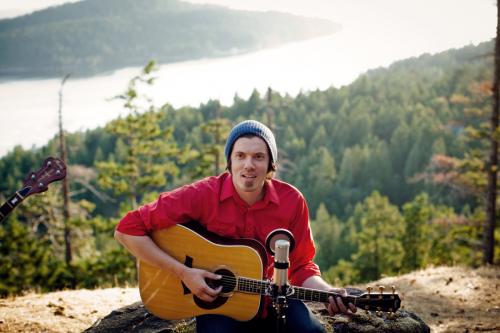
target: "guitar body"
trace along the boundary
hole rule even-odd
[[[189,266],[227,275],[244,276],[251,279],[262,280],[263,271],[266,266],[266,258],[265,251],[261,244],[255,241],[247,239],[237,240],[229,240],[205,231],[198,224],[190,222],[154,232],[152,236],[153,241],[164,251],[180,262]],[[261,302],[261,295],[222,289],[224,293],[211,303],[207,303],[194,296],[174,274],[168,271],[159,269],[140,260],[139,265],[139,286],[141,298],[147,309],[155,315],[164,319],[179,319],[206,314],[215,314],[224,315],[240,321],[248,321],[257,315]]]

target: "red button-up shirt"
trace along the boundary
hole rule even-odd
[[[264,198],[250,206],[240,198],[235,189],[229,173],[224,173],[216,177],[210,177],[194,183],[160,195],[159,199],[127,214],[117,225],[117,230],[123,233],[131,235],[145,235],[153,231],[162,229],[180,223],[196,220],[207,229],[222,236],[233,238],[251,238],[260,241],[263,245],[267,236],[270,232],[278,228],[288,229],[294,236],[296,245],[294,250],[290,252],[290,260],[289,279],[291,284],[300,286],[309,276],[320,275],[320,270],[313,260],[315,253],[315,248],[308,219],[308,210],[305,199],[299,191],[291,185],[274,179],[266,181]],[[273,276],[273,260],[268,253],[267,279]]]

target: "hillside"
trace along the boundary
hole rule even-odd
[[[469,332],[500,332],[498,320],[500,313],[500,267],[472,269],[461,267],[435,267],[396,277],[391,277],[365,284],[370,286],[385,285],[395,285],[402,299],[402,303],[406,310],[414,312],[426,322],[434,333]],[[0,299],[0,332],[36,331],[41,332],[79,332],[88,327],[98,319],[106,315],[113,310],[137,301],[139,298],[137,288],[114,288],[110,289],[64,291],[45,294],[29,294],[25,296],[14,298]]]
[[[85,75],[130,66],[142,66],[152,59],[162,63],[206,57],[218,57],[268,47],[295,40],[299,40],[332,33],[339,29],[338,25],[326,20],[308,18],[275,12],[262,12],[239,11],[211,5],[197,5],[174,0],[86,0],[50,8],[17,18],[0,20],[0,76],[57,76],[66,73]]]

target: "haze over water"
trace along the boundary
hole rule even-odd
[[[231,105],[235,94],[247,99],[254,88],[263,93],[269,87],[283,94],[295,95],[299,92],[349,84],[365,70],[388,65],[394,61],[428,52],[433,53],[491,39],[494,35],[496,22],[494,2],[489,0],[435,1],[422,1],[420,5],[438,3],[428,7],[428,12],[425,16],[410,6],[416,6],[414,2],[385,0],[372,2],[360,0],[352,0],[364,11],[354,12],[342,20],[334,18],[334,13],[329,14],[329,18],[344,25],[344,29],[333,35],[285,45],[275,48],[231,57],[183,62],[161,66],[157,73],[158,81],[148,93],[158,106],[168,102],[175,107],[186,105],[197,106],[211,99],[219,99],[224,105]],[[43,79],[11,80],[3,78],[0,82],[0,156],[4,155],[16,145],[20,144],[27,148],[44,144],[57,133],[58,93],[61,79]],[[109,99],[123,92],[131,78],[139,73],[141,67],[120,70],[113,73],[82,79],[70,78],[64,86],[63,115],[65,128],[71,132],[101,126],[125,112],[119,101]],[[338,1],[332,0],[327,4],[338,4],[338,15],[349,10]],[[392,3],[390,10],[379,9],[374,3]],[[320,9],[328,3],[323,0],[311,0]],[[251,2],[246,1],[247,6],[257,6],[263,2],[256,0]],[[243,2],[232,0],[233,7],[243,6]],[[226,0],[211,0],[215,3],[228,4]],[[315,15],[308,8],[303,15]],[[288,0],[291,5],[297,5],[298,1]],[[282,0],[273,4],[284,4]]]

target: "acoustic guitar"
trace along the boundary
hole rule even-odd
[[[206,302],[193,295],[177,276],[169,271],[157,268],[143,261],[139,261],[139,286],[141,298],[146,308],[157,317],[170,320],[187,318],[205,314],[215,314],[224,315],[240,321],[248,321],[258,314],[263,296],[269,296],[272,289],[272,281],[263,280],[264,270],[267,266],[267,258],[264,246],[253,239],[228,239],[209,232],[195,222],[188,222],[152,233],[152,239],[161,249],[180,262],[188,266],[202,269],[222,275],[221,280],[207,280],[208,284],[215,289],[222,284],[222,291],[218,298],[212,302]],[[392,293],[364,293],[359,296],[342,297],[345,304],[349,302],[362,309],[377,311],[394,312],[400,308],[400,299],[393,289]],[[299,287],[291,286],[288,298],[306,301],[327,303],[329,296],[339,296],[330,292]]]
[[[38,171],[29,173],[24,180],[22,189],[15,192],[0,208],[0,222],[17,206],[27,197],[33,194],[43,192],[47,190],[49,184],[55,181],[63,179],[66,175],[66,165],[60,158],[48,157],[43,163],[42,167]]]

